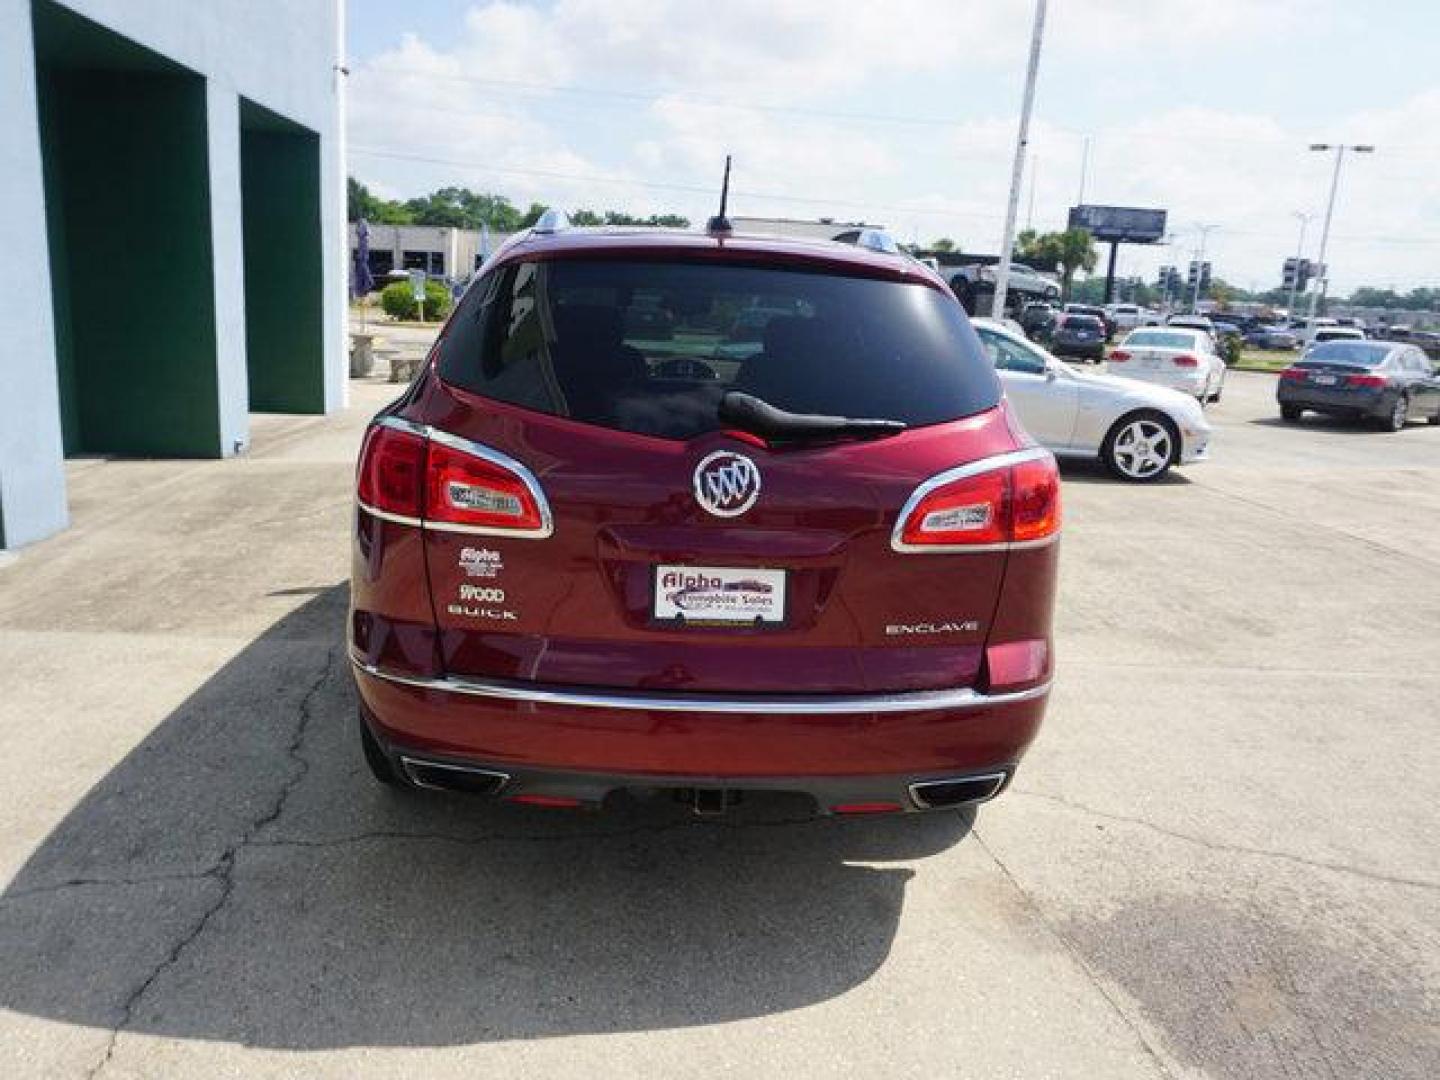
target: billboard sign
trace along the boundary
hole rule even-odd
[[[1154,243],[1162,239],[1165,233],[1167,210],[1091,205],[1087,204],[1070,208],[1068,220],[1068,229],[1086,229],[1099,242]]]

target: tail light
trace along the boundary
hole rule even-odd
[[[553,521],[538,482],[525,466],[489,448],[449,434],[385,416],[369,429],[362,447],[357,482],[357,499],[368,510],[384,517],[439,530],[532,537],[550,536]]]
[[[357,480],[357,494],[360,502],[383,515],[405,518],[417,523],[423,512],[423,489],[427,443],[423,434],[393,426],[375,424],[367,431],[361,451]]]
[[[439,442],[431,442],[427,468],[426,521],[505,532],[538,530],[542,525],[542,513],[536,495],[517,472],[496,462]]]
[[[1371,388],[1384,388],[1387,384],[1386,376],[1371,374],[1354,374],[1346,377],[1345,382],[1346,387]]]
[[[914,491],[901,512],[892,536],[892,549],[903,552],[979,551],[1047,541],[1058,532],[1060,521],[1059,475],[1054,458],[1045,450],[1029,449],[974,463],[931,478]]]
[[[1173,357],[1172,362],[1176,367],[1187,368],[1194,368],[1198,367],[1198,358],[1190,354],[1181,354]]]
[[[1304,381],[1307,377],[1307,370],[1295,367],[1290,367],[1282,370],[1279,374],[1280,379],[1287,381]]]
[[[1116,349],[1111,352],[1109,356],[1110,362],[1128,362],[1131,358],[1131,354],[1125,350]]]

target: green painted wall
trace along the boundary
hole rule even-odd
[[[67,451],[183,456],[219,456],[220,449],[204,82],[199,77],[136,71],[93,71],[55,67],[45,70],[40,81],[47,170],[47,200],[57,204],[50,217],[52,261],[62,285],[56,307]]]
[[[317,135],[299,130],[278,130],[284,123],[247,102],[242,103],[241,147],[246,343],[250,410],[255,411],[319,413],[324,411],[323,313],[319,143]]]
[[[42,161],[47,192],[45,203],[51,282],[51,291],[64,454],[69,455],[80,450],[80,428],[71,325],[68,248],[65,242],[64,201],[61,196],[58,152],[60,132],[53,73],[41,68],[38,73],[38,114],[40,123]]]

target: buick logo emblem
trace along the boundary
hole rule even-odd
[[[703,458],[695,469],[693,481],[696,500],[709,513],[722,517],[734,517],[743,514],[755,504],[761,489],[761,478],[759,469],[749,457],[729,451],[718,451]]]

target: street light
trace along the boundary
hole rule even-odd
[[[1303,253],[1304,239],[1309,220],[1315,215],[1296,210],[1292,212],[1292,216],[1300,221],[1299,239],[1297,245],[1295,265],[1295,274],[1292,280],[1287,312],[1290,319],[1294,319],[1297,290],[1300,280],[1300,270]]]
[[[1317,304],[1328,292],[1328,267],[1326,263],[1327,245],[1343,158],[1346,151],[1368,154],[1375,152],[1375,146],[1366,144],[1342,144],[1312,143],[1309,147],[1310,152],[1322,152],[1335,151],[1335,161],[1323,227],[1318,259],[1320,277],[1319,288],[1310,294],[1309,317],[1312,321],[1316,314]]]

